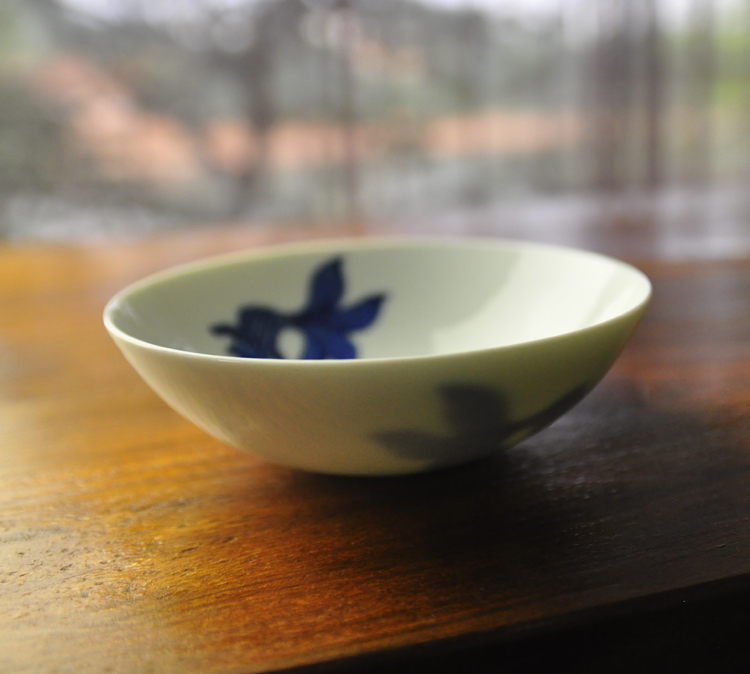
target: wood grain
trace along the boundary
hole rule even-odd
[[[265,672],[364,657],[419,645],[498,643],[522,634],[569,625],[590,611],[603,616],[670,591],[688,595],[697,586],[750,575],[750,264],[747,260],[680,263],[640,261],[656,285],[653,306],[621,360],[589,398],[549,429],[498,457],[457,469],[408,478],[358,479],[317,476],[271,466],[218,443],[173,413],[141,382],[113,345],[100,323],[104,302],[123,285],[161,267],[237,247],[302,237],[299,231],[229,230],[173,235],[145,242],[89,247],[4,246],[0,256],[0,672]]]

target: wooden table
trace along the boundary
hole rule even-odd
[[[382,227],[349,231],[233,228],[195,231],[125,244],[66,246],[10,243],[0,247],[0,672],[15,673],[192,672],[349,671],[473,671],[624,671],[748,667],[750,647],[744,645],[750,606],[750,259],[664,260],[651,255],[659,224],[637,219],[628,225],[603,218],[575,241],[612,254],[624,250],[655,282],[653,306],[615,368],[585,401],[546,431],[497,457],[457,469],[399,479],[347,479],[306,474],[269,465],[215,441],[167,408],[125,362],[101,326],[101,310],[112,293],[149,272],[216,252],[287,239],[384,231]],[[464,233],[503,234],[503,225],[465,229]],[[401,224],[399,232],[421,229]]]

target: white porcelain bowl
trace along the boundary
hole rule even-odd
[[[469,461],[517,443],[548,425],[580,400],[606,373],[629,339],[651,296],[651,283],[638,269],[593,253],[529,243],[482,240],[339,240],[330,242],[253,250],[183,266],[148,278],[118,293],[105,308],[104,321],[112,337],[141,376],[176,410],[219,439],[274,463],[316,472],[365,475],[409,473]],[[302,355],[328,358],[321,360],[298,359]]]

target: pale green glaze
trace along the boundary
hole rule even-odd
[[[173,408],[219,439],[275,463],[318,472],[367,475],[409,473],[467,461],[518,442],[563,413],[599,381],[623,349],[650,300],[651,284],[641,272],[616,260],[581,251],[525,243],[478,240],[354,240],[259,250],[217,258],[155,275],[121,292],[107,305],[104,318],[108,331],[136,370]],[[210,334],[210,325],[233,320],[239,305],[267,305],[283,311],[296,311],[303,305],[311,272],[334,255],[343,255],[348,299],[385,291],[389,296],[375,325],[353,336],[362,358],[352,361],[317,361],[242,359],[226,356],[227,339]]]

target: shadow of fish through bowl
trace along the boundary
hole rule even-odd
[[[545,428],[583,399],[593,386],[587,383],[570,391],[542,410],[521,420],[511,421],[508,413],[509,405],[501,393],[485,387],[460,384],[447,384],[440,387],[438,393],[443,405],[443,416],[452,434],[445,436],[408,429],[400,429],[384,431],[373,434],[372,438],[395,455],[406,459],[439,461],[456,457],[486,455],[522,440]]]

